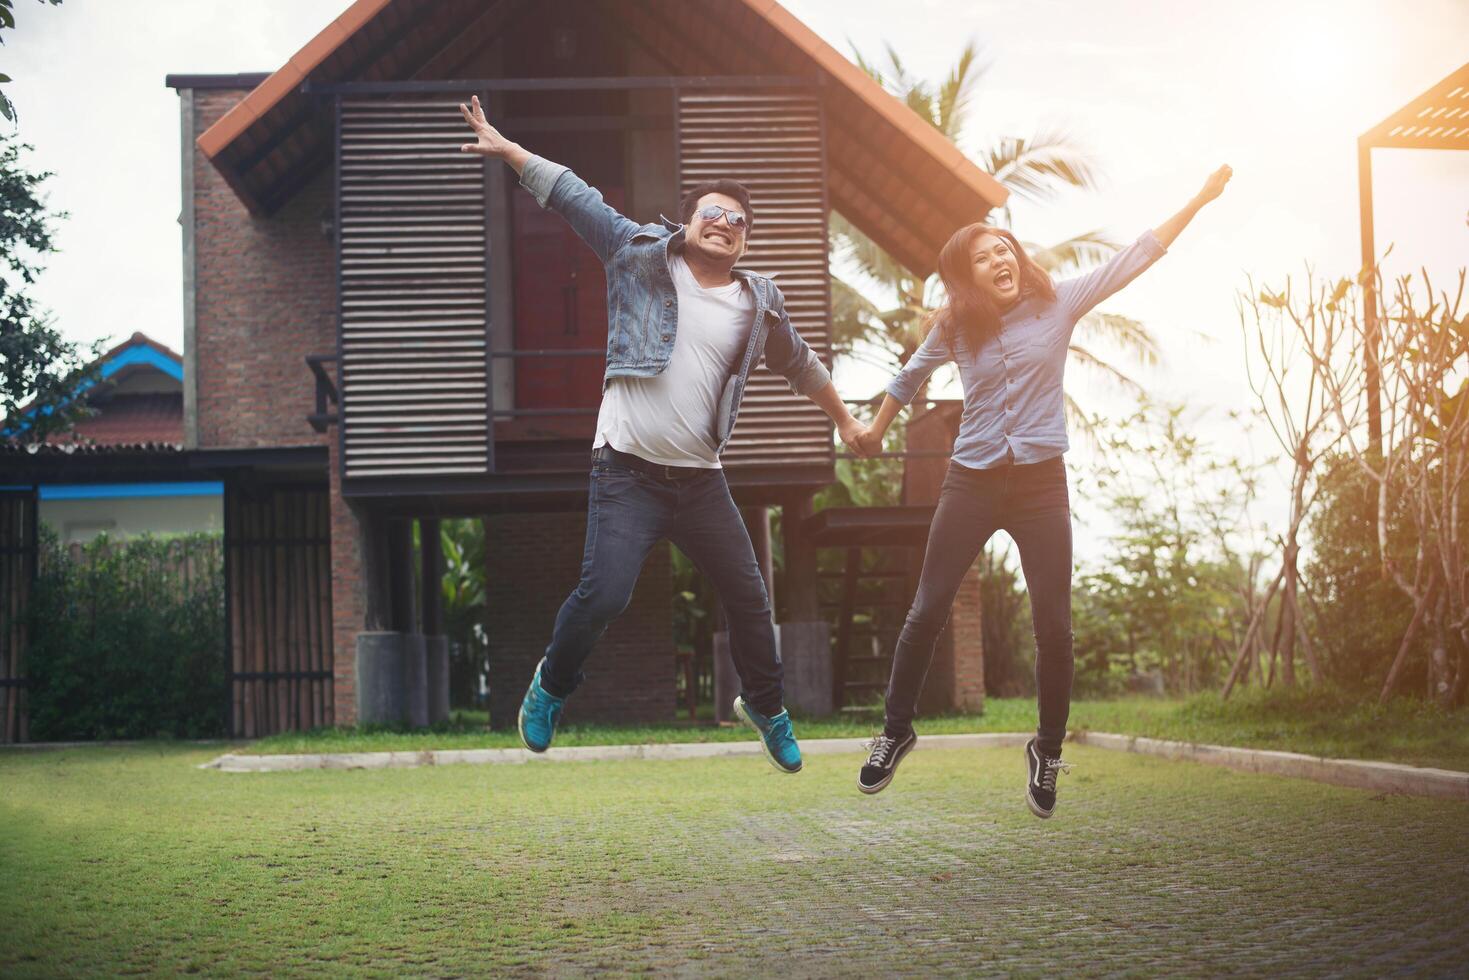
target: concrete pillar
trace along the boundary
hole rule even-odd
[[[806,716],[827,716],[835,711],[830,635],[830,625],[822,621],[780,623],[777,636],[784,671],[784,698],[786,706]]]
[[[425,648],[421,635],[390,631],[363,631],[357,635],[355,682],[357,724],[407,724],[417,727],[427,724],[428,710]]]
[[[429,704],[426,645],[424,635],[417,633],[405,633],[403,642],[404,648],[403,681],[405,691],[406,711],[404,720],[410,727],[421,728],[429,725]]]
[[[831,634],[831,626],[820,614],[817,550],[805,530],[804,523],[812,511],[810,496],[789,500],[783,507],[782,529],[785,561],[784,598],[787,620],[779,626],[780,645],[785,677],[785,702],[803,714],[821,716],[830,714],[835,710]]]
[[[808,716],[824,716],[834,712],[832,668],[830,653],[830,627],[824,622],[780,623],[775,631],[777,654],[783,666],[784,705]],[[728,631],[714,633],[716,720],[732,721],[732,703],[741,686],[730,655]]]
[[[815,553],[797,529],[794,534],[798,545],[793,550],[791,524],[799,522],[800,504],[788,510],[783,535],[786,545],[786,594],[791,616],[804,615],[810,619],[779,624],[775,631],[777,654],[784,668],[785,705],[808,715],[829,715],[834,709],[829,624],[819,619],[817,603]],[[728,633],[722,630],[714,634],[715,719],[730,720],[730,706],[740,686],[729,651]],[[749,507],[741,510],[774,607],[773,566],[768,507]],[[793,552],[796,579],[791,579]]]
[[[711,639],[711,650],[713,673],[714,718],[718,722],[728,722],[733,720],[732,701],[741,689],[728,646],[728,624],[724,609],[716,594],[714,603]]]
[[[713,633],[712,643],[714,674],[714,685],[715,719],[719,722],[729,722],[735,720],[732,707],[734,699],[740,692],[741,684],[733,663],[729,645],[729,634],[726,628]]]

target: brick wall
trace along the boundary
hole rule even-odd
[[[355,723],[355,637],[365,626],[366,603],[363,587],[359,514],[340,495],[335,429],[318,435],[305,420],[314,409],[314,382],[303,357],[335,349],[335,263],[333,242],[323,233],[323,219],[330,216],[331,176],[326,170],[269,219],[253,217],[209,161],[195,149],[193,156],[196,286],[194,343],[199,444],[201,448],[254,448],[328,444],[330,451],[329,473],[333,642],[333,721],[345,726]],[[194,90],[195,134],[202,132],[244,96],[246,90]]]
[[[495,516],[486,518],[487,584],[489,614],[491,721],[497,727],[512,726],[528,681],[548,642],[557,611],[577,582],[584,547],[585,515],[575,513]],[[672,719],[675,711],[671,565],[667,543],[658,545],[648,558],[628,609],[609,627],[585,666],[587,679],[568,703],[565,718],[568,722],[593,721],[641,722]]]
[[[348,726],[356,724],[355,657],[357,633],[366,628],[366,592],[363,577],[363,543],[361,518],[355,506],[341,496],[337,444],[332,440],[328,467],[329,477],[330,550],[332,593],[333,676],[334,724]]]
[[[919,701],[919,717],[928,717],[951,711],[980,711],[984,703],[984,667],[979,565],[975,563],[966,573],[951,609],[947,625],[937,638],[934,654]]]
[[[279,211],[267,219],[253,218],[211,163],[195,149],[196,364],[199,446],[205,448],[318,445],[329,437],[315,433],[304,419],[314,410],[314,385],[303,356],[335,350],[334,248],[321,227],[331,208],[331,176],[326,170]],[[247,93],[243,90],[195,90],[195,133],[203,132]]]
[[[981,580],[978,563],[971,565],[962,582],[952,610],[947,630],[952,646],[951,668],[952,686],[952,706],[953,710],[976,711],[983,709],[985,687],[982,621]]]

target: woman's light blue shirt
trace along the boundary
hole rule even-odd
[[[952,358],[957,364],[964,392],[963,416],[951,459],[967,468],[984,469],[1008,463],[1036,463],[1063,454],[1069,447],[1065,417],[1063,382],[1069,342],[1076,323],[1104,299],[1119,291],[1167,252],[1151,229],[1097,269],[1057,284],[1055,301],[1025,297],[1002,316],[1002,330],[975,353],[963,336],[956,336],[953,351],[940,328],[932,331],[901,371],[887,384],[885,392],[906,406],[934,370]]]

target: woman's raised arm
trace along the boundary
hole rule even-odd
[[[1154,229],[1154,234],[1165,248],[1169,247],[1202,207],[1220,196],[1232,175],[1232,169],[1227,165],[1223,165],[1206,179],[1204,186],[1188,203],[1185,207]]]

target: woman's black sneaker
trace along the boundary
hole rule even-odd
[[[1056,804],[1056,779],[1059,771],[1070,771],[1070,766],[1062,761],[1059,755],[1050,756],[1040,750],[1034,737],[1026,743],[1025,751],[1028,774],[1026,796],[1027,805],[1033,814],[1042,819],[1052,817]]]
[[[880,734],[864,745],[869,749],[869,757],[859,772],[858,786],[860,791],[866,794],[874,794],[885,788],[892,780],[898,764],[916,744],[916,735],[910,731],[904,738],[893,738],[884,734]]]

